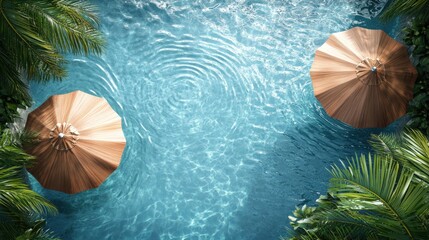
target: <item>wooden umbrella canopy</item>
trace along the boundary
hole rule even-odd
[[[52,96],[38,108],[29,114],[26,124],[25,129],[38,134],[39,141],[25,151],[37,158],[35,165],[27,170],[45,187],[71,194],[97,187],[118,167],[126,143],[121,126],[121,119],[109,105],[105,99],[93,96],[80,91],[76,91],[66,94]]]
[[[329,115],[354,127],[361,128],[379,128],[384,127],[406,113],[408,102],[413,96],[413,88],[417,73],[410,61],[405,47],[380,30],[372,30],[356,27],[346,31],[332,34],[328,39],[316,52],[314,61],[310,71],[315,95]]]

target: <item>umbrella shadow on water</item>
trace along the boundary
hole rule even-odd
[[[303,116],[299,124],[292,125],[286,129],[284,133],[277,136],[277,140],[271,148],[271,152],[262,159],[259,166],[252,169],[254,177],[249,185],[248,196],[243,207],[237,214],[237,223],[240,229],[249,229],[245,226],[253,225],[254,231],[241,233],[245,239],[276,239],[280,236],[287,236],[286,228],[290,228],[288,217],[297,206],[308,205],[314,205],[317,198],[321,195],[326,194],[330,175],[327,170],[333,164],[337,164],[342,160],[352,157],[356,154],[366,153],[371,151],[368,140],[372,134],[378,134],[382,132],[395,132],[406,122],[404,117],[384,129],[356,129],[329,117],[318,103],[313,105],[314,110],[311,116]]]

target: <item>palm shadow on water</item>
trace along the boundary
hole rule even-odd
[[[241,229],[249,229],[243,226],[253,225],[254,232],[242,232],[243,239],[277,239],[281,236],[287,236],[287,230],[289,223],[288,217],[297,206],[308,205],[314,205],[317,198],[326,193],[330,176],[328,170],[332,164],[339,164],[341,160],[345,160],[358,154],[371,152],[368,140],[372,134],[378,134],[382,132],[394,132],[401,128],[407,119],[403,117],[384,129],[358,129],[350,127],[336,120],[330,118],[318,104],[313,105],[314,110],[311,116],[304,116],[300,125],[293,125],[277,136],[277,140],[271,148],[271,152],[264,158],[259,166],[254,168],[247,199],[243,207],[237,214],[238,223]]]

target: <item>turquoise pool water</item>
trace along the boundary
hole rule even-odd
[[[241,0],[143,1],[92,1],[99,6],[103,31],[109,45],[101,57],[70,57],[69,76],[65,81],[45,84],[32,83],[30,87],[36,108],[51,95],[80,90],[106,98],[122,118],[127,144],[120,167],[98,188],[74,195],[69,195],[44,189],[30,176],[32,186],[58,206],[60,214],[48,219],[48,226],[64,239],[276,239],[287,234],[288,217],[296,205],[312,204],[319,195],[325,193],[329,176],[326,167],[358,152],[368,151],[367,140],[371,133],[380,133],[379,129],[362,130],[354,129],[328,117],[314,97],[309,72],[316,48],[323,44],[330,34],[357,26],[383,29],[394,38],[398,38],[399,30],[396,22],[385,25],[378,23],[377,16],[387,0],[372,1],[338,0],[282,0],[248,1]],[[384,131],[394,131],[404,120],[399,120]]]

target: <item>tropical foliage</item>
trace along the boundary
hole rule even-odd
[[[429,136],[429,107],[429,78],[429,15],[427,12],[429,8],[429,0],[392,0],[382,14],[380,19],[389,20],[395,17],[402,16],[406,17],[411,20],[407,27],[404,30],[404,35],[403,40],[411,49],[416,68],[418,72],[418,77],[414,89],[414,98],[409,105],[408,114],[411,118],[409,126],[420,130]]]
[[[2,87],[0,94],[0,129],[4,129],[6,123],[11,122],[18,116],[16,109],[28,107],[32,101],[22,80],[23,79],[42,81],[53,79],[63,79],[66,75],[65,65],[66,61],[62,54],[68,53],[81,54],[101,53],[104,45],[104,41],[101,34],[97,29],[98,25],[98,20],[94,6],[85,1],[63,0],[0,0],[0,83]]]
[[[317,201],[318,205],[314,207],[304,206],[295,210],[290,218],[293,229],[291,239],[426,239],[429,234],[429,180],[429,142],[426,136],[419,131],[411,130],[398,136],[392,135],[385,135],[373,136],[371,143],[375,151],[375,155],[368,154],[355,157],[340,166],[334,165],[330,171],[332,175],[327,195],[320,197]]]
[[[7,124],[12,122],[19,116],[18,109],[24,109],[30,106],[31,100],[25,81],[29,80],[46,81],[51,79],[60,80],[67,75],[65,54],[100,54],[105,44],[101,32],[97,30],[99,23],[94,6],[85,1],[67,0],[0,0],[0,132],[1,136],[0,143],[0,239],[52,239],[52,234],[43,230],[45,222],[41,217],[56,213],[56,208],[41,196],[30,190],[25,181],[24,167],[31,164],[33,158],[22,151],[22,143],[26,143],[23,139],[32,140],[32,135],[25,135],[16,136],[7,129]]]
[[[23,139],[27,142],[32,139],[32,136],[27,134],[13,134],[7,130],[2,133],[0,140],[0,239],[49,239],[50,233],[43,230],[44,222],[40,217],[50,214],[55,214],[57,211],[54,205],[53,205],[38,194],[31,190],[23,179],[24,174],[23,170],[23,166],[31,166],[33,158],[22,151],[21,144]]]
[[[371,145],[378,155],[386,156],[395,161],[405,168],[406,168],[413,172],[418,182],[422,182],[429,186],[429,142],[427,137],[419,131],[410,129],[398,136],[390,134],[373,135],[370,143]]]
[[[392,0],[390,4],[380,17],[385,20],[390,19],[399,16],[412,16],[410,17],[418,16],[422,16],[427,19],[429,19],[429,14],[428,16],[427,11],[429,8],[429,0]]]
[[[406,44],[412,47],[412,55],[415,61],[415,65],[418,72],[418,77],[415,84],[414,91],[414,98],[410,103],[408,113],[413,121],[410,124],[411,127],[418,128],[428,136],[429,136],[429,67],[429,19],[425,20],[417,19],[412,22],[412,24],[404,29],[405,35],[403,39]]]

